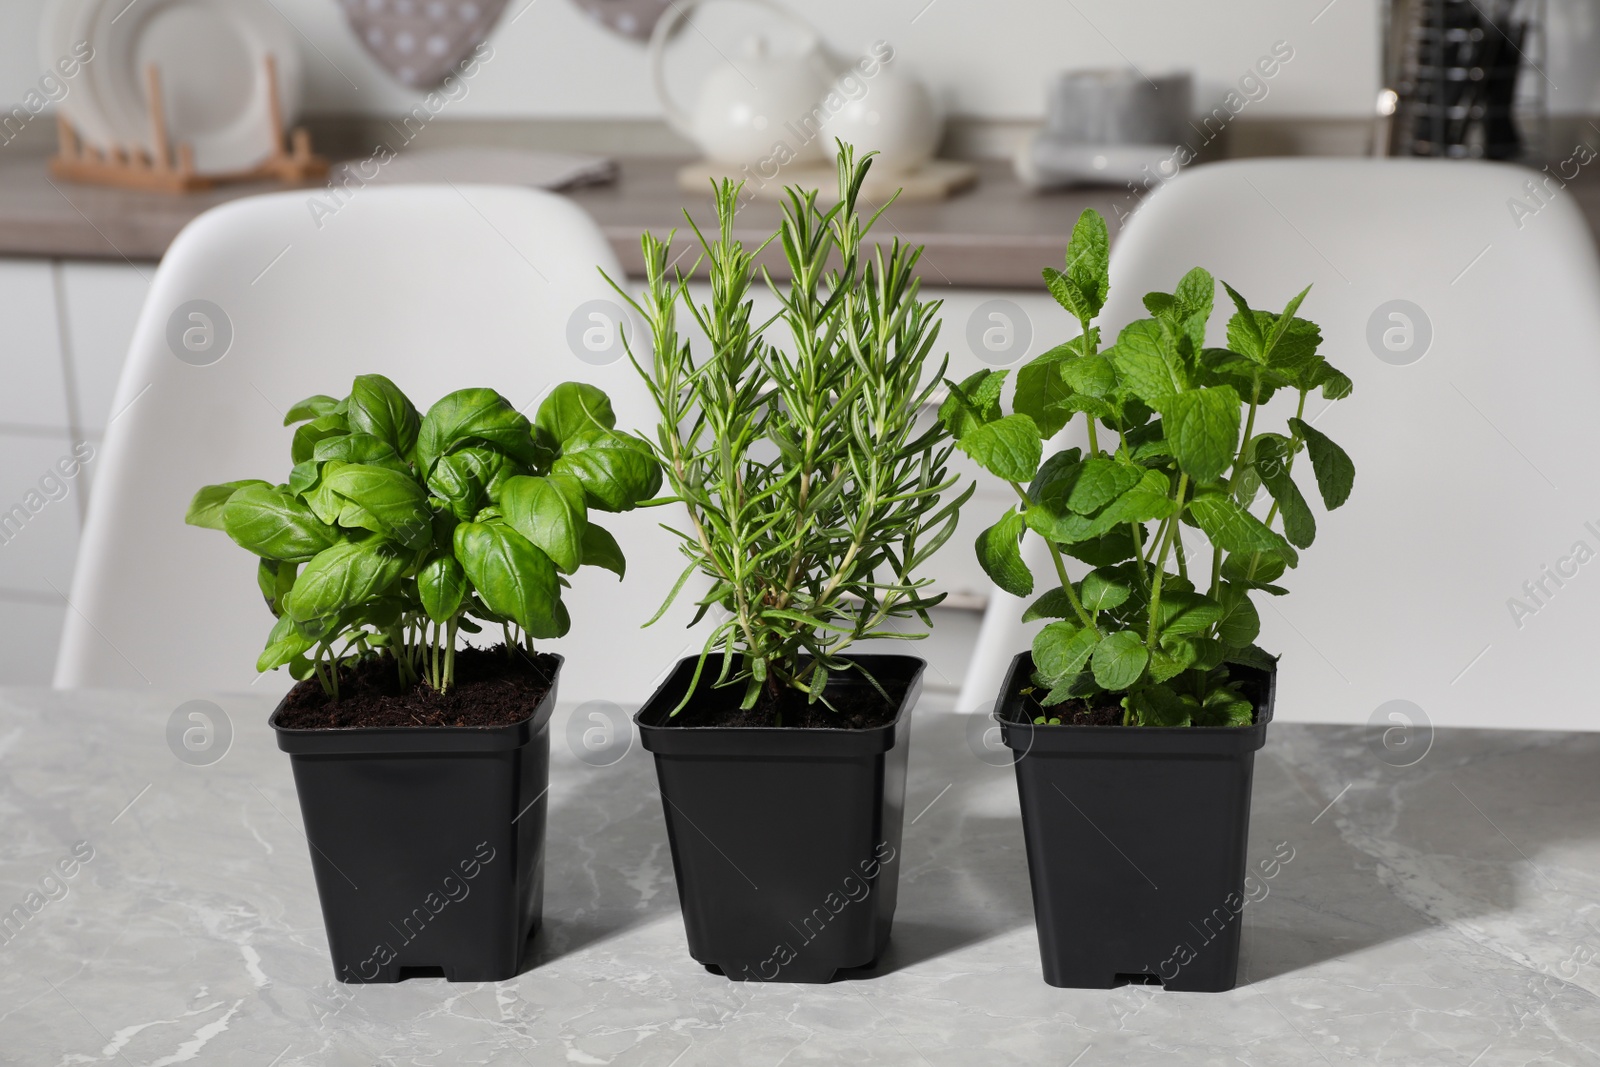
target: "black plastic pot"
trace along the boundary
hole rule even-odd
[[[1034,726],[1020,690],[1029,685],[1033,670],[1031,652],[1015,657],[995,712],[1007,745],[1013,750],[1044,976],[1053,987],[1108,988],[1130,981],[1157,982],[1172,990],[1226,991],[1237,983],[1254,753],[1263,746],[1275,696],[1275,672],[1231,668],[1257,709],[1251,727],[1209,728]]]
[[[454,727],[290,729],[279,726],[277,710],[269,721],[291,762],[336,977],[350,983],[396,982],[413,977],[443,977],[452,981],[500,981],[517,975],[526,941],[538,928],[542,909],[549,753],[548,723],[555,705],[559,667],[548,692],[526,719],[509,726],[489,728]]]
[[[693,675],[695,658],[684,659],[636,716],[644,747],[654,754],[690,954],[703,965],[734,980],[818,983],[829,981],[837,970],[872,965],[887,946],[896,902],[911,711],[920,693],[924,661],[906,656],[866,655],[854,658],[891,694],[903,693],[893,723],[869,729],[708,727],[670,725],[669,713],[678,705]],[[737,703],[739,688],[712,689],[710,663],[694,702]],[[829,684],[871,686],[851,671]]]

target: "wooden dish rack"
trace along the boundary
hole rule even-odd
[[[58,117],[58,153],[50,161],[50,174],[65,181],[171,193],[182,193],[209,189],[221,184],[266,181],[299,184],[324,178],[330,169],[327,160],[313,153],[308,132],[298,127],[285,136],[274,56],[263,57],[272,145],[272,153],[254,168],[224,173],[201,173],[195,169],[191,144],[172,145],[165,114],[159,68],[152,63],[146,70],[147,97],[151,119],[152,151],[136,146],[113,145],[108,152],[85,144],[65,116]]]

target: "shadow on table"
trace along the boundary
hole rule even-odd
[[[589,767],[558,753],[552,753],[551,802],[547,825],[543,922],[524,955],[524,972],[679,911],[671,858],[655,781],[655,770],[648,754],[636,746],[621,761],[609,767]]]
[[[1250,844],[1251,859],[1269,856],[1281,841],[1295,848],[1295,857],[1269,885],[1268,896],[1245,909],[1239,985],[1278,977],[1452,923],[1516,911],[1532,885],[1540,894],[1554,889],[1537,865],[1543,849],[1600,839],[1600,737],[1464,729],[1439,731],[1425,761],[1410,767],[1374,766],[1368,730],[1325,726],[1285,731],[1258,756]],[[1320,816],[1307,802],[1305,783],[1317,771],[1334,771],[1352,783],[1347,793]]]

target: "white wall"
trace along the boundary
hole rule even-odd
[[[1042,112],[1043,88],[1051,73],[1067,68],[1135,65],[1151,74],[1187,67],[1197,70],[1204,88],[1217,97],[1279,39],[1291,43],[1297,56],[1256,108],[1261,115],[1352,115],[1368,113],[1376,83],[1377,4],[1371,0],[1321,0],[1098,0],[1007,2],[964,0],[783,0],[790,10],[805,11],[835,48],[853,51],[884,38],[936,85],[955,113],[1005,119],[1037,117]],[[452,114],[477,117],[655,117],[658,113],[641,46],[601,31],[567,0],[511,0],[493,39],[496,55]],[[337,0],[271,0],[305,40],[313,111],[393,113],[409,108],[413,98],[375,68],[347,28]],[[38,75],[34,46],[43,0],[5,0],[0,37],[0,100],[18,101]],[[718,3],[696,17],[722,50],[732,54],[742,34],[729,25],[740,13],[730,4]],[[684,35],[681,58],[691,80],[696,63],[719,60],[702,37]]]
[[[1266,98],[1251,106],[1251,116],[1357,116],[1369,114],[1378,78],[1379,0],[1028,0],[778,0],[794,11],[805,11],[834,47],[851,51],[886,38],[939,89],[953,113],[995,119],[1028,119],[1042,114],[1043,87],[1053,72],[1068,68],[1134,65],[1151,74],[1186,67],[1198,72],[1203,95],[1215,99],[1275,42],[1285,39],[1297,52]],[[511,0],[493,41],[497,54],[450,114],[462,117],[576,117],[645,118],[659,115],[640,46],[597,29],[569,0]],[[306,42],[310,111],[391,114],[408,109],[415,100],[372,64],[347,28],[336,0],[271,0]],[[1563,114],[1600,112],[1600,0],[1549,0],[1552,54],[1548,67],[1552,110]],[[5,0],[0,18],[0,102],[18,102],[39,75],[34,43],[45,0]],[[717,3],[696,17],[721,51],[732,55],[741,37],[733,4]],[[685,35],[677,58],[690,83],[696,69],[721,59],[699,35]]]

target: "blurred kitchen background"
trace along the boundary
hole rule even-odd
[[[636,263],[639,230],[674,226],[685,207],[705,213],[704,175],[741,168],[702,159],[746,135],[768,144],[792,123],[752,130],[749,93],[792,91],[796,56],[813,43],[839,71],[870,79],[887,70],[903,82],[881,112],[839,105],[840,128],[883,138],[912,194],[887,215],[895,231],[926,245],[925,283],[947,302],[944,338],[958,376],[986,365],[1013,365],[1071,335],[1069,320],[1041,288],[1039,268],[1057,262],[1074,219],[1088,205],[1119,221],[1179,165],[1246,156],[1408,153],[1518,158],[1534,173],[1600,136],[1600,0],[1478,5],[1440,0],[1180,0],[975,3],[970,0],[815,0],[807,5],[610,0],[6,0],[0,37],[0,417],[0,681],[49,683],[81,530],[120,369],[155,265],[179,228],[209,205],[278,184],[260,180],[186,192],[130,188],[109,170],[140,168],[110,150],[125,139],[150,150],[148,64],[158,60],[171,161],[187,142],[200,169],[249,169],[266,154],[273,123],[261,100],[260,48],[292,49],[275,64],[282,125],[305,128],[300,154],[372,165],[334,183],[401,177],[562,185],[597,218],[626,267]],[[937,575],[953,594],[927,655],[943,688],[956,689],[987,593],[965,531],[942,553]],[[662,39],[663,80],[685,116],[668,123],[644,37],[662,13],[690,21]],[[752,230],[769,225],[776,208],[759,197],[749,210]],[[774,187],[819,162],[776,162]],[[973,510],[972,532],[999,508],[991,491]],[[56,153],[88,172],[48,171]],[[338,192],[323,192],[323,211],[337,212]],[[757,158],[748,172],[758,186],[768,175]]]

